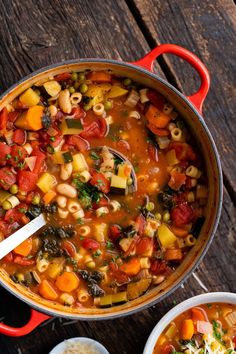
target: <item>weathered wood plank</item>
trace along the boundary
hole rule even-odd
[[[236,122],[234,118],[236,108],[235,101],[235,69],[236,57],[235,52],[236,40],[235,31],[236,15],[235,6],[232,0],[196,1],[181,0],[177,1],[137,0],[128,0],[127,2],[132,10],[149,43],[152,47],[161,43],[174,43],[183,46],[196,54],[205,64],[209,70],[211,78],[211,88],[204,107],[204,116],[218,147],[220,154],[227,188],[236,202],[236,166],[235,157],[236,153],[235,136]],[[187,94],[193,93],[199,85],[199,79],[188,64],[172,56],[165,57],[165,64],[161,66],[168,70],[167,74],[177,86]]]

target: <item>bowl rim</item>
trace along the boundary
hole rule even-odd
[[[71,313],[58,310],[49,307],[32,300],[25,295],[21,294],[19,290],[10,288],[5,282],[0,279],[0,284],[9,292],[23,301],[36,310],[42,312],[51,316],[82,320],[98,320],[111,319],[126,316],[148,308],[156,303],[164,300],[168,296],[169,296],[187,280],[197,267],[207,252],[212,241],[218,225],[221,213],[223,196],[223,180],[220,160],[216,145],[210,132],[203,118],[200,113],[190,100],[167,81],[162,78],[155,73],[134,64],[117,60],[98,58],[82,58],[78,59],[73,59],[43,67],[27,75],[11,86],[0,96],[0,102],[11,92],[17,88],[21,84],[32,78],[49,70],[56,69],[62,67],[66,68],[68,66],[75,64],[94,64],[99,63],[116,65],[121,68],[124,67],[140,72],[160,82],[169,89],[187,105],[191,109],[202,126],[209,140],[216,163],[218,186],[218,193],[217,198],[219,202],[217,208],[211,233],[209,235],[204,248],[196,258],[192,266],[184,273],[180,277],[176,284],[167,291],[160,295],[157,301],[156,297],[144,304],[140,303],[131,308],[123,310],[119,309],[113,313],[90,314],[78,313]]]
[[[154,347],[159,337],[168,324],[172,321],[179,315],[185,311],[193,307],[208,303],[228,303],[236,305],[236,293],[224,292],[211,292],[192,297],[185,300],[174,307],[167,312],[157,323],[149,336],[144,349],[143,354],[153,354]]]

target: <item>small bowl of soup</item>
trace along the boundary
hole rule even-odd
[[[198,353],[229,353],[231,354],[236,352],[236,294],[219,292],[220,293],[212,293],[196,296],[185,301],[176,306],[167,313],[157,324],[153,330],[145,346],[143,354],[173,354],[171,353],[179,354],[183,353],[187,354]]]

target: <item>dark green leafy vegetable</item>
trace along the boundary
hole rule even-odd
[[[83,207],[84,208],[88,209],[92,207],[92,203],[98,203],[101,197],[101,194],[96,187],[91,185],[87,183],[84,183],[79,180],[79,178],[75,178],[73,181],[73,185],[79,190],[79,194],[78,198]]]
[[[50,117],[49,116],[44,114],[42,117],[42,124],[45,129],[47,129],[51,126],[52,122]]]

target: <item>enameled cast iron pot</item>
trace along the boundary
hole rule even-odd
[[[65,71],[102,70],[110,69],[112,73],[130,78],[147,86],[155,89],[167,98],[167,99],[184,118],[193,133],[204,156],[209,183],[209,193],[206,220],[199,236],[198,241],[179,267],[167,280],[141,297],[125,304],[106,309],[85,309],[73,310],[43,299],[29,291],[19,284],[14,284],[4,270],[0,268],[0,284],[20,299],[31,306],[31,316],[28,323],[20,328],[12,328],[0,322],[0,333],[13,336],[19,336],[27,334],[51,316],[57,316],[81,320],[88,320],[107,319],[130,314],[143,309],[163,299],[177,288],[193,272],[205,254],[212,239],[217,226],[221,210],[222,196],[222,176],[218,153],[213,139],[201,115],[202,105],[209,89],[210,81],[208,72],[204,65],[195,55],[183,48],[175,45],[165,44],[157,47],[140,60],[131,64],[113,60],[99,59],[81,59],[68,61],[50,66],[37,71],[23,79],[4,93],[0,99],[0,110],[17,96],[33,84]],[[170,53],[178,56],[190,63],[199,73],[201,80],[200,88],[194,95],[186,97],[178,91],[171,85],[153,73],[153,65],[156,58],[163,53]]]

